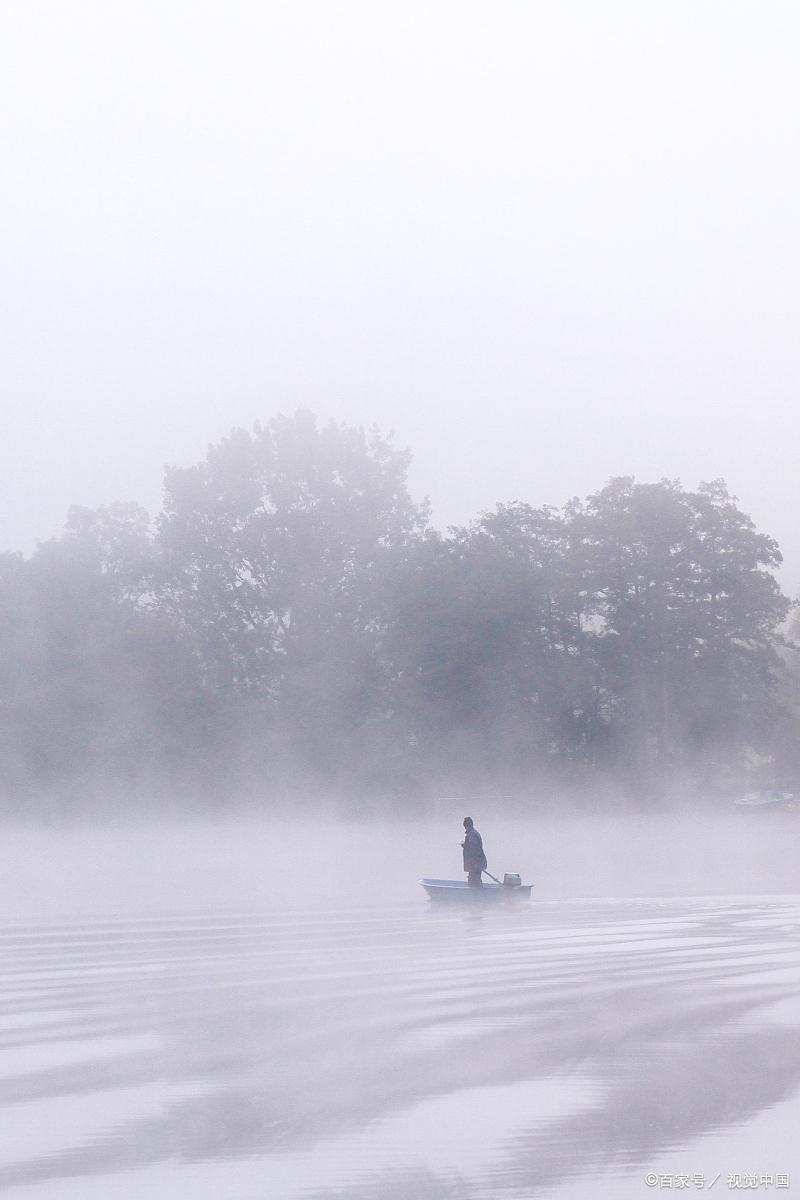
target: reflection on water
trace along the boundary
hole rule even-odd
[[[19,1197],[220,1197],[331,1198],[492,1197],[645,1195],[648,1171],[791,1172],[797,1097],[800,1074],[798,897],[558,902],[491,912],[434,911],[423,899],[386,906],[153,915],[5,927],[1,931],[0,1023],[1,1059],[0,1189]]]

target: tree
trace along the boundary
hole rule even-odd
[[[527,699],[534,707],[546,736],[541,755],[557,759],[563,764],[596,766],[604,743],[603,700],[598,684],[582,545],[574,501],[561,510],[548,506],[537,509],[519,502],[500,506],[492,513],[485,514],[471,526],[471,537],[487,538],[525,575],[527,596],[525,639],[518,652],[527,669]]]
[[[647,485],[619,477],[587,501],[574,516],[587,552],[587,581],[591,607],[598,620],[599,653],[622,756],[640,772],[665,771],[703,761],[709,769],[724,754],[741,762],[747,747],[758,747],[780,668],[774,645],[776,631],[789,606],[770,570],[782,561],[776,544],[770,537],[757,533],[751,520],[739,510],[721,480],[703,485],[694,493],[684,491],[676,480]]]
[[[378,435],[331,422],[321,428],[312,414],[301,410],[292,417],[279,416],[250,432],[238,429],[210,449],[204,462],[189,469],[170,468],[165,476],[166,501],[158,536],[165,564],[157,603],[186,629],[206,679],[240,706],[244,697],[258,737],[272,731],[271,752],[293,755],[329,775],[347,756],[342,739],[351,738],[373,718],[376,680],[373,591],[391,554],[420,535],[427,522],[427,511],[411,501],[406,484],[409,455]]]
[[[197,758],[208,743],[197,671],[173,629],[143,601],[152,567],[147,515],[135,506],[118,505],[96,511],[72,509],[64,536],[41,545],[29,560],[5,555],[0,563],[0,723],[1,768],[8,806],[28,810],[39,805],[114,804],[120,792],[147,791],[196,785],[204,773]]]
[[[382,649],[389,692],[387,707],[418,775],[500,780],[509,788],[528,774],[587,763],[594,707],[590,657],[580,619],[579,598],[569,574],[570,557],[565,521],[558,511],[517,504],[502,506],[446,538],[434,534],[398,559],[391,577]]]

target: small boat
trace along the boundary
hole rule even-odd
[[[510,876],[516,882],[509,882],[484,884],[481,888],[470,887],[465,880],[455,880],[423,878],[418,881],[432,901],[443,902],[510,902],[530,900],[532,885],[525,885],[519,882],[519,876]]]

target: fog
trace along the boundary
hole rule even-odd
[[[148,0],[37,5],[9,0],[0,10],[0,260],[3,264],[0,555],[0,1190],[17,1200],[378,1200],[590,1200],[668,1190],[785,1190],[799,1181],[798,805],[734,806],[746,792],[800,794],[800,624],[790,602],[800,583],[797,489],[798,11],[792,4],[697,3],[421,4]],[[491,873],[519,872],[534,891],[529,904],[489,890],[441,905],[426,898],[420,877],[462,882],[461,819],[468,812],[483,833]]]
[[[421,876],[461,878],[462,804],[445,819],[425,820],[400,816],[392,822],[318,819],[299,822],[242,815],[214,820],[149,821],[102,827],[81,825],[56,831],[6,827],[3,838],[4,913],[16,923],[147,914],[235,911],[241,907],[270,912],[336,905],[363,905],[367,908],[425,900],[417,881]],[[535,900],[772,894],[795,891],[797,883],[796,817],[792,814],[727,812],[717,816],[694,811],[657,814],[553,815],[504,817],[495,812],[474,819],[483,833],[492,874],[516,871],[535,886]]]
[[[436,1198],[634,1196],[681,1176],[707,1187],[747,1170],[782,1188],[800,1168],[795,1135],[798,1107],[796,815],[755,815],[508,819],[474,808],[492,872],[518,871],[535,886],[531,903],[432,905],[417,876],[461,877],[461,807],[425,823],[399,818],[384,824],[240,820],[6,832],[0,853],[3,905],[0,1035],[2,1043],[0,1183],[13,1198],[196,1197]]]
[[[619,474],[696,481],[723,476],[757,522],[778,537],[787,557],[785,587],[794,595],[799,579],[795,476],[797,207],[795,6],[709,3],[644,6],[634,2],[511,5],[496,13],[476,4],[402,5],[237,2],[225,6],[85,2],[52,7],[6,2],[2,10],[3,259],[6,294],[1,383],[5,421],[0,463],[7,488],[0,517],[0,546],[24,549],[60,530],[68,506],[134,499],[156,511],[164,462],[188,465],[231,428],[301,404],[340,420],[391,429],[414,451],[413,494],[431,494],[437,527],[462,522],[500,499],[561,504]]]

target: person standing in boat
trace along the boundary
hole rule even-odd
[[[461,844],[463,851],[463,867],[468,876],[468,887],[482,887],[482,872],[487,866],[487,860],[484,852],[481,835],[474,827],[472,818],[467,816],[463,821],[465,832],[464,840]]]

